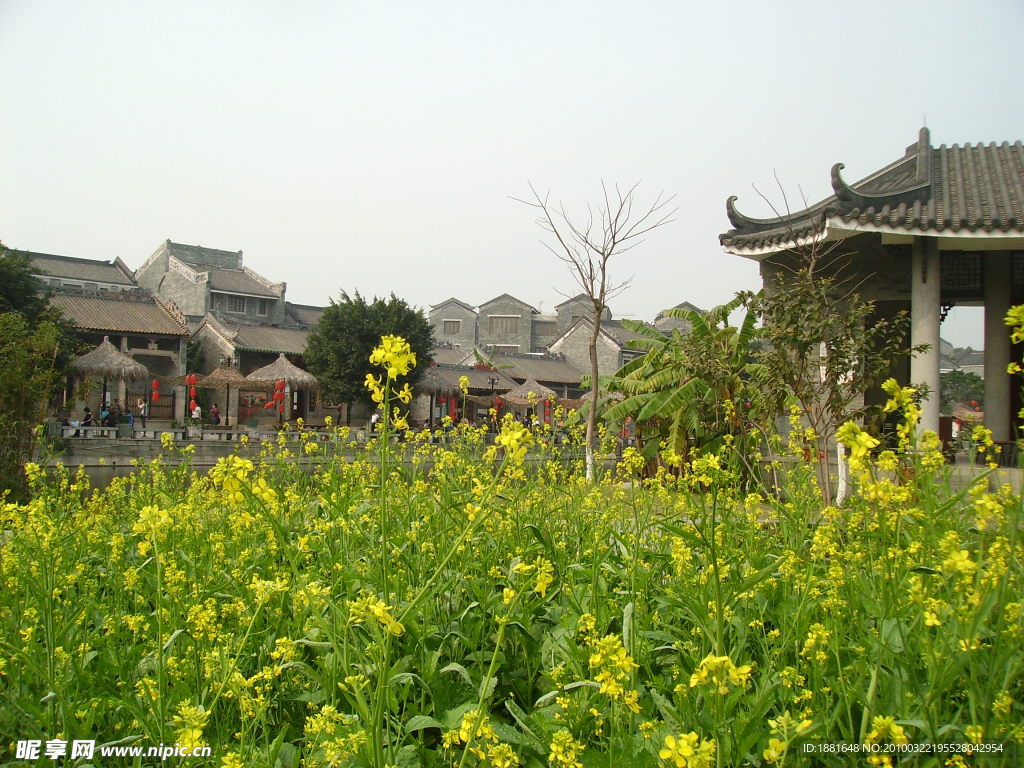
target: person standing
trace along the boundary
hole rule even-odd
[[[192,411],[192,419],[197,421],[201,421],[202,416],[202,412],[201,408],[197,403],[195,407]]]
[[[137,407],[140,421],[143,430],[146,430],[146,420],[148,413],[148,405],[145,399],[139,399]]]
[[[215,426],[220,425],[221,417],[219,409],[216,403],[212,407],[210,413],[210,423]]]

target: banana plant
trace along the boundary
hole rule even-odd
[[[665,335],[649,325],[624,319],[623,326],[642,336],[630,342],[630,347],[647,352],[623,366],[609,382],[609,390],[622,392],[627,397],[604,412],[606,418],[616,420],[634,416],[645,457],[654,458],[663,444],[668,450],[685,458],[693,450],[716,449],[729,434],[737,441],[747,440],[756,425],[765,423],[765,402],[760,384],[765,374],[764,367],[752,359],[752,350],[759,333],[754,312],[747,307],[746,296],[738,297],[705,313],[677,308],[666,310],[665,316],[687,320],[691,329],[684,335],[676,329]],[[738,328],[729,325],[729,316],[742,306],[748,308]]]

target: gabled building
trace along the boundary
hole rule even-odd
[[[57,308],[89,345],[98,346],[106,336],[121,352],[146,366],[153,378],[168,380],[160,390],[160,403],[150,405],[150,418],[184,420],[186,399],[184,387],[177,383],[186,372],[186,347],[188,332],[184,316],[173,307],[152,296],[125,295],[119,296],[98,296],[61,293],[51,297],[51,305]],[[112,396],[135,405],[140,399],[150,400],[151,386],[148,380],[127,385],[120,381],[113,389]],[[92,390],[88,399],[76,404],[78,412],[87,405],[98,415],[100,391],[98,387]]]
[[[815,272],[832,276],[874,303],[879,316],[888,317],[901,310],[911,311],[911,343],[931,348],[893,371],[898,382],[926,385],[932,395],[922,402],[921,429],[939,431],[940,328],[947,309],[957,304],[985,306],[985,424],[998,442],[1009,442],[1020,405],[1020,387],[1013,384],[1007,367],[1013,358],[1008,330],[1003,321],[1011,305],[1024,302],[1024,145],[1020,142],[931,146],[928,128],[923,128],[904,156],[850,185],[842,176],[843,163],[831,167],[832,195],[804,210],[780,217],[753,219],[738,212],[733,196],[725,203],[732,229],[719,236],[724,251],[760,262],[763,284],[768,292],[798,265],[809,247],[822,244],[829,246]],[[879,402],[885,395],[868,392],[868,402]]]
[[[31,252],[27,252],[31,260],[33,275],[39,279],[43,285],[53,290],[67,293],[100,294],[134,291],[138,286],[132,271],[119,257],[112,261],[104,261]]]
[[[242,322],[265,324],[282,324],[286,322],[285,283],[274,283],[243,265],[243,253],[179,244],[166,240],[134,274],[137,282],[165,300],[173,301],[185,315],[196,321],[209,312],[218,312]]]
[[[658,331],[664,334],[670,334],[672,330],[678,330],[683,334],[688,333],[691,329],[691,322],[682,318],[667,317],[664,310],[656,314],[653,325]],[[689,302],[684,301],[671,309],[680,309],[689,310],[701,314],[705,312]]]
[[[434,329],[434,338],[440,343],[444,343],[455,349],[469,353],[477,343],[478,335],[478,318],[476,310],[468,304],[453,297],[431,307],[427,317]]]
[[[642,336],[623,327],[621,321],[608,319],[601,322],[598,338],[597,352],[599,376],[614,375],[626,362],[644,353],[629,347],[629,342]],[[590,353],[590,339],[593,332],[593,322],[591,318],[583,316],[551,344],[550,352],[561,356],[584,374],[589,375],[591,370]]]
[[[556,306],[557,321],[556,332],[556,338],[564,333],[581,319],[593,316],[593,304],[590,298],[584,293],[580,293]],[[602,315],[602,321],[611,320],[612,316],[611,310],[606,307]]]
[[[533,351],[533,318],[540,314],[534,307],[506,293],[496,297],[480,305],[478,314],[479,322],[478,342],[480,346],[498,353],[520,353]]]

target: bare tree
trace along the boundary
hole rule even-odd
[[[600,333],[602,316],[610,301],[628,286],[632,278],[615,283],[610,277],[608,264],[611,259],[639,245],[646,233],[670,222],[677,209],[665,210],[675,196],[665,198],[662,191],[651,205],[634,214],[635,195],[639,182],[623,192],[616,184],[613,195],[602,181],[602,201],[596,206],[588,205],[585,224],[574,223],[563,204],[550,205],[550,191],[542,197],[530,183],[533,200],[515,199],[537,209],[539,213],[537,222],[542,229],[554,235],[557,244],[544,243],[547,248],[566,264],[575,281],[590,301],[592,314],[592,330],[589,342],[589,353],[591,365],[591,391],[586,433],[586,475],[588,480],[594,476],[593,444],[595,435],[598,398],[598,371],[597,344]]]

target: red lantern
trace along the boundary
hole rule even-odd
[[[159,389],[160,388],[160,384],[158,380],[154,379],[152,383],[152,389],[155,391]]]
[[[153,403],[155,403],[159,402],[160,395],[158,391],[154,391],[152,394],[151,399]]]
[[[189,404],[189,406],[190,410],[194,411],[196,409],[197,405],[195,401],[196,400],[191,400]]]
[[[282,400],[279,405],[279,411],[282,415],[284,412],[284,403]]]
[[[440,397],[438,402],[442,405],[446,405],[447,403],[447,397]]]
[[[265,409],[270,409],[274,407],[274,402],[272,401],[268,401],[265,405]]]
[[[286,383],[284,379],[278,381],[276,387],[278,391],[282,391],[285,389]]]
[[[545,400],[544,405],[544,415],[545,423],[550,423],[551,411],[551,400]]]
[[[197,395],[197,390],[194,386],[190,388],[190,393],[189,391],[190,398],[194,399]]]

